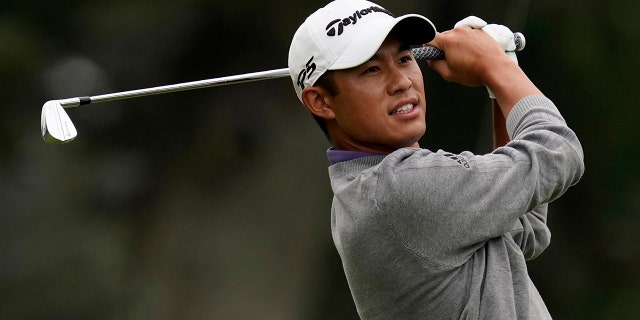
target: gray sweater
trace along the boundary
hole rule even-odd
[[[329,171],[334,197],[332,207],[332,234],[359,314],[362,319],[551,319],[550,314],[527,272],[526,260],[538,256],[549,244],[550,232],[546,225],[547,204],[560,196],[580,179],[584,170],[582,148],[574,132],[569,128],[553,103],[544,96],[529,96],[518,102],[507,118],[507,129],[512,141],[489,154],[477,155],[467,152],[456,155],[442,151],[434,152],[424,149],[404,148],[385,156],[363,157],[330,165]]]

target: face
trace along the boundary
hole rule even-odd
[[[325,96],[324,101],[333,113],[333,119],[325,119],[335,149],[354,150],[386,154],[403,147],[418,147],[418,140],[424,135],[426,128],[425,118],[426,106],[423,80],[421,71],[413,57],[409,48],[393,36],[388,36],[372,59],[355,68],[335,71],[333,75],[339,93],[334,96]]]

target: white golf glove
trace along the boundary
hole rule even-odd
[[[454,28],[463,27],[469,27],[475,29],[481,29],[492,37],[512,60],[517,64],[518,62],[515,52],[516,47],[513,32],[508,28],[506,26],[494,24],[488,24],[483,20],[475,16],[470,16],[463,19],[455,24]],[[490,99],[495,99],[493,92],[487,87]]]

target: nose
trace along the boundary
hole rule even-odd
[[[392,66],[394,67],[389,68],[389,73],[388,90],[389,94],[394,95],[394,94],[404,92],[412,87],[413,83],[409,76],[403,70],[397,66]]]

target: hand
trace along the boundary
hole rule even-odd
[[[514,36],[512,31],[504,25],[492,24],[488,24],[483,20],[475,16],[470,16],[454,24],[454,28],[469,27],[473,29],[481,29],[492,37],[505,52],[509,58],[518,64],[517,56],[514,52],[516,48]],[[491,99],[495,99],[495,96],[488,86],[487,90]]]
[[[490,24],[481,29],[494,38],[501,48],[505,50],[507,56],[517,64],[519,64],[515,52],[516,47],[513,32],[508,28],[506,26],[494,24]],[[495,99],[495,95],[489,87],[487,87],[488,94],[491,99]]]
[[[505,64],[513,64],[504,53],[504,51],[490,35],[480,29],[476,29],[467,27],[456,27],[456,28],[437,34],[434,40],[428,44],[443,50],[446,54],[446,60],[432,60],[428,61],[429,66],[441,75],[445,80],[455,82],[469,86],[477,86],[487,84],[491,73],[498,73]]]
[[[512,35],[511,31],[503,40],[502,36],[507,33],[503,27],[489,27],[484,20],[476,17],[467,17],[456,24],[455,29],[436,34],[435,39],[428,44],[443,50],[446,54],[446,60],[429,60],[428,65],[446,80],[469,86],[485,85],[493,89],[489,91],[492,96],[495,91],[496,100],[505,118],[517,101],[529,95],[542,94],[519,67],[514,53],[505,54],[505,50],[515,50],[515,41],[511,47]]]
[[[513,33],[510,29],[505,26],[496,24],[488,24],[483,20],[475,16],[470,16],[454,24],[454,28],[458,28],[467,27],[474,29],[481,29],[492,37],[506,53],[513,53],[516,48],[515,39]],[[517,57],[515,61],[517,64]]]

